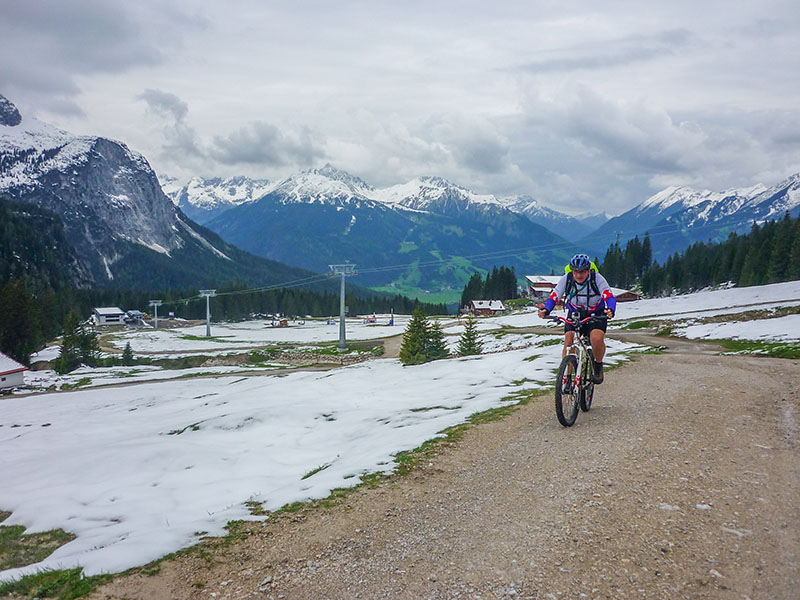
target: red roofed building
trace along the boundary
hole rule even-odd
[[[20,386],[24,384],[23,374],[28,368],[17,362],[7,355],[0,353],[0,389],[5,389]]]

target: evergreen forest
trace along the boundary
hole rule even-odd
[[[496,266],[491,271],[486,273],[485,280],[478,271],[473,274],[462,291],[460,306],[468,306],[472,300],[510,300],[518,297],[517,281],[514,267]]]
[[[682,252],[673,254],[664,264],[653,262],[649,234],[642,241],[637,237],[627,243],[623,250],[617,242],[609,248],[599,268],[611,285],[623,288],[638,288],[646,296],[664,296],[676,292],[685,292],[731,282],[737,286],[752,286],[800,279],[800,217],[792,218],[787,213],[782,219],[753,225],[750,232],[742,235],[731,233],[726,241],[718,243],[697,242]]]

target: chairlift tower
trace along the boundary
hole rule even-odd
[[[340,311],[339,338],[338,349],[342,351],[346,350],[345,315],[345,277],[356,275],[355,264],[345,263],[346,264],[328,265],[333,274],[338,274],[341,276],[340,297]]]
[[[160,300],[149,300],[149,304],[154,310],[154,329],[158,329],[158,307],[164,303]]]
[[[211,337],[210,324],[210,297],[216,296],[216,290],[200,290],[199,293],[200,297],[206,297],[206,337]]]

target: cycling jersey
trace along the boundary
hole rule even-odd
[[[567,293],[566,306],[571,311],[584,312],[602,314],[606,307],[616,312],[616,300],[606,279],[598,273],[594,274],[597,292],[592,288],[590,280],[591,274],[582,285],[575,280],[571,290],[566,290],[568,274],[561,277],[545,304],[544,308],[549,312],[553,309],[559,300]]]

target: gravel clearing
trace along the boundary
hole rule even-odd
[[[484,598],[575,599],[666,598],[796,599],[800,579],[800,468],[797,425],[800,361],[710,354],[706,346],[683,341],[665,355],[645,355],[608,373],[589,413],[581,413],[574,427],[565,430],[557,423],[549,393],[500,421],[472,428],[459,443],[441,446],[438,456],[415,471],[374,488],[358,488],[340,505],[244,525],[246,535],[225,547],[190,553],[162,563],[158,574],[121,576],[94,594],[95,599],[394,598]]]

